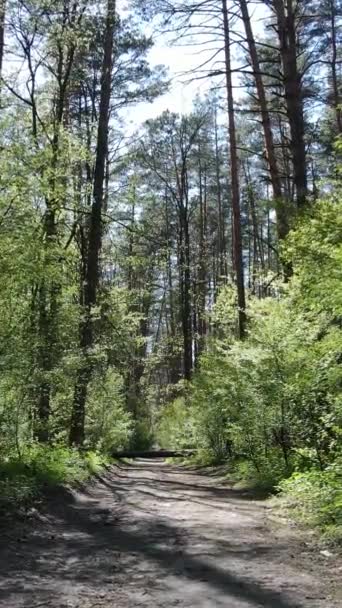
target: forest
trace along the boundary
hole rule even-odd
[[[160,448],[196,450],[191,462],[203,465],[227,464],[235,478],[281,494],[295,506],[296,516],[318,529],[333,542],[342,541],[342,345],[341,334],[342,312],[342,102],[341,1],[335,0],[127,0],[126,4],[107,0],[0,0],[0,506],[29,501],[44,486],[84,479],[118,451]],[[158,36],[195,54],[198,67],[182,74],[185,96],[189,82],[203,83],[202,93],[194,95],[191,112],[167,110],[132,127],[128,117],[172,90],[173,77],[164,66],[150,63],[149,56]]]

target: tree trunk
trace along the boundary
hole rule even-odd
[[[165,211],[165,223],[167,242],[167,281],[169,297],[169,311],[171,335],[174,340],[176,336],[176,325],[174,305],[174,290],[173,286],[172,263],[172,255],[171,232],[171,228],[170,224],[169,211],[167,191],[166,190],[164,195]]]
[[[253,237],[253,261],[252,268],[251,285],[253,293],[256,293],[256,282],[258,271],[261,269],[263,273],[265,269],[264,253],[263,255],[262,243],[259,232],[259,222],[255,200],[255,195],[251,179],[248,159],[244,165],[244,171],[247,190],[248,212],[250,222],[252,230],[251,236]],[[261,225],[260,229],[262,229]]]
[[[222,8],[225,44],[225,61],[226,83],[228,107],[229,150],[230,152],[230,164],[232,199],[233,229],[233,258],[237,287],[238,311],[238,331],[240,339],[244,338],[246,325],[245,294],[241,228],[240,198],[239,187],[239,171],[237,151],[235,119],[231,65],[231,57],[229,20],[227,6],[227,0],[222,0]]]
[[[173,280],[172,246],[171,237],[172,233],[169,207],[169,200],[165,189],[164,199],[165,207],[165,223],[167,242],[167,282],[169,318],[168,337],[171,337],[171,344],[174,345],[177,339],[177,323],[175,305],[175,300]],[[176,384],[180,379],[182,374],[181,371],[182,366],[181,355],[177,352],[176,357],[172,351],[168,373],[169,373],[169,382],[172,384]],[[167,318],[167,306],[166,308],[166,320]]]
[[[38,360],[41,377],[38,389],[37,406],[37,413],[34,432],[39,442],[46,442],[50,439],[48,427],[50,412],[51,378],[49,377],[56,363],[57,327],[58,303],[57,297],[61,287],[56,280],[43,277],[40,286],[38,296],[38,329],[39,345]],[[55,254],[53,250],[56,244],[57,231],[56,220],[56,199],[58,166],[60,152],[59,137],[64,105],[64,98],[60,96],[58,100],[58,107],[56,111],[57,118],[54,127],[54,135],[52,143],[52,152],[51,175],[49,179],[50,197],[46,199],[46,209],[44,219],[44,233],[45,237],[44,250],[44,267],[48,274],[55,263]]]
[[[278,28],[278,34],[280,42],[280,52],[282,60],[285,98],[291,137],[290,145],[292,158],[293,170],[293,178],[297,205],[299,209],[306,204],[307,196],[307,185],[306,154],[304,134],[304,112],[303,103],[302,80],[297,63],[297,28],[295,12],[293,8],[292,0],[286,0],[286,10],[283,0],[273,0],[273,4],[276,12]]]
[[[289,230],[288,220],[283,198],[281,180],[274,145],[273,135],[264,84],[262,78],[259,60],[248,9],[247,0],[240,0],[241,12],[244,24],[255,81],[261,116],[268,162],[276,210],[277,226],[278,237],[281,239],[285,238]]]
[[[60,289],[59,280],[43,277],[39,293],[38,316],[39,354],[38,352],[39,368],[42,375],[38,391],[35,435],[39,441],[46,442],[49,438],[48,426],[50,414],[51,382],[50,375],[56,365],[57,357],[57,338],[58,296]],[[54,109],[54,132],[51,145],[52,149],[52,160],[48,170],[50,174],[48,178],[49,188],[49,194],[46,198],[46,209],[44,219],[44,233],[45,237],[44,250],[44,264],[48,276],[56,262],[56,255],[55,251],[57,234],[56,213],[59,203],[59,195],[58,191],[61,181],[59,174],[60,146],[60,133],[64,118],[67,96],[67,90],[74,58],[75,47],[73,45],[69,48],[66,58],[62,49],[58,59],[57,77],[58,83],[58,94]]]
[[[181,224],[180,228],[181,232],[180,253],[181,293],[181,316],[183,339],[183,374],[185,379],[190,381],[191,377],[193,364],[192,359],[192,327],[191,304],[191,286],[190,263],[190,240],[188,219],[186,210],[183,208],[180,219]]]
[[[100,102],[93,190],[93,197],[90,217],[86,266],[86,276],[84,296],[84,311],[80,325],[80,347],[83,360],[77,375],[75,387],[73,409],[71,420],[69,440],[70,444],[79,446],[83,444],[85,433],[85,409],[88,385],[92,371],[92,364],[90,352],[94,344],[94,325],[92,317],[92,309],[96,305],[99,281],[99,260],[102,238],[102,214],[104,202],[105,169],[108,150],[108,136],[113,58],[113,48],[116,0],[108,0],[104,44],[104,53],[102,67]]]
[[[333,99],[336,116],[336,122],[338,130],[338,133],[342,133],[342,123],[341,106],[341,102],[337,72],[336,65],[337,65],[338,57],[336,35],[336,13],[335,0],[330,0],[330,7],[331,15],[330,13],[331,25],[331,72],[333,92]]]
[[[197,358],[203,350],[206,333],[206,308],[207,286],[207,208],[206,177],[205,173],[206,169],[201,167],[201,162],[199,162],[199,172],[200,224],[199,247],[198,279],[197,282],[197,309],[198,313],[197,320],[197,332],[198,336],[197,349]],[[199,149],[199,157],[201,153]]]
[[[217,281],[219,285],[226,282],[228,272],[227,265],[225,224],[222,195],[220,169],[220,164],[218,140],[217,110],[216,108],[215,108],[214,122],[215,136],[215,162],[216,184],[218,208],[218,258],[219,262],[218,264]]]
[[[0,0],[0,79],[2,75],[3,60],[4,52],[4,43],[5,23],[6,1],[7,0]],[[1,82],[0,84],[0,91],[1,89]]]

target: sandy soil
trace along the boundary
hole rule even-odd
[[[151,463],[138,461],[133,464],[114,467],[84,490],[59,492],[22,522],[1,530],[0,563],[0,608],[134,608],[138,607],[161,608],[248,608],[336,608],[342,605],[342,591],[338,584],[338,574],[342,575],[341,566],[334,556],[324,556],[310,546],[294,527],[276,522],[271,518],[268,503],[231,488],[216,476],[182,469],[159,462]]]

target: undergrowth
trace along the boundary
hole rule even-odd
[[[342,545],[342,463],[335,463],[323,471],[313,470],[305,472],[296,472],[288,479],[281,481],[278,487],[282,504],[291,516],[306,526],[314,527],[319,530],[324,540]]]
[[[39,445],[28,446],[21,454],[10,453],[0,458],[0,510],[28,506],[39,496],[44,489],[65,484],[76,484],[84,482],[91,476],[99,473],[109,462],[106,458],[95,452],[89,452],[82,454],[75,450],[59,446],[51,447]]]

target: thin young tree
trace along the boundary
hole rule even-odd
[[[231,43],[229,19],[227,0],[222,0],[222,12],[225,43],[224,49],[225,55],[225,66],[228,118],[229,143],[230,161],[230,171],[233,223],[233,258],[237,289],[238,313],[238,332],[241,339],[244,337],[246,329],[246,307],[242,245],[241,224],[240,198],[239,175],[239,168],[236,132],[234,103],[231,60]]]
[[[6,0],[0,0],[0,77],[1,79],[3,62],[4,50],[4,46],[5,24],[6,4]]]

